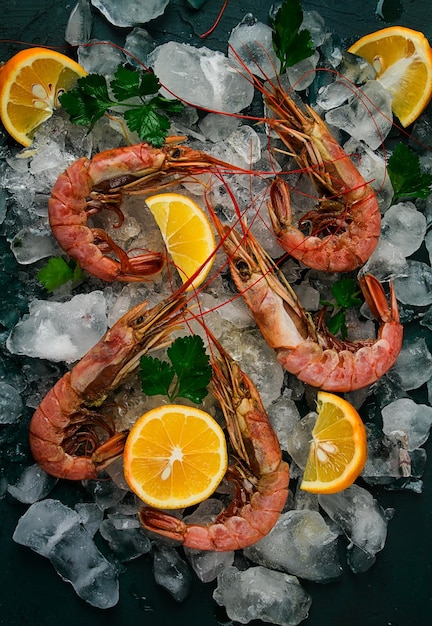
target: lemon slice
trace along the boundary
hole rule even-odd
[[[312,440],[302,482],[299,488],[314,493],[336,493],[350,486],[360,474],[366,461],[367,453],[367,443],[365,427],[361,418],[355,408],[345,400],[335,394],[319,391],[317,406],[318,417],[312,432]]]
[[[405,128],[418,118],[429,102],[432,96],[432,50],[426,37],[420,32],[400,26],[395,26],[383,29],[365,36],[360,39],[350,47],[348,51],[365,59],[372,64],[376,71],[376,79],[393,95],[392,108],[394,113]]]
[[[167,509],[177,509],[199,503],[209,497],[214,491],[222,479],[226,471],[228,459],[225,436],[220,426],[208,413],[196,408],[180,405],[164,405],[150,411],[139,418],[131,430],[126,442],[124,453],[124,475],[131,489],[141,500],[152,506]]]
[[[183,282],[196,275],[188,289],[196,288],[204,281],[210,270],[214,260],[214,253],[216,246],[215,239],[211,224],[202,209],[192,200],[188,197],[177,193],[164,193],[147,198],[146,202],[155,219],[164,240],[167,249],[178,271]]]
[[[43,48],[31,48],[20,51],[7,61],[0,71],[0,115],[2,123],[7,131],[16,141],[24,146],[31,145],[35,131],[40,125],[52,115],[54,109],[60,106],[58,98],[61,94],[74,86],[78,78],[85,76],[86,72],[80,65],[68,57],[55,51]]]

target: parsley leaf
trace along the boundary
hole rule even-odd
[[[90,74],[78,80],[75,88],[59,96],[59,100],[62,106],[69,114],[71,122],[77,125],[88,125],[92,128],[98,119],[102,117],[113,104],[108,93],[108,86],[106,80],[103,76],[95,74]]]
[[[334,312],[327,322],[327,326],[331,333],[335,335],[340,332],[343,339],[347,338],[348,332],[346,324],[346,310],[352,308],[362,305],[362,299],[358,297],[361,291],[356,288],[356,283],[353,279],[345,278],[335,282],[332,286],[332,294],[336,304],[328,301],[321,301],[322,306],[329,306],[333,308]]]
[[[145,394],[149,396],[156,395],[169,395],[169,389],[175,374],[173,367],[167,362],[146,355],[140,358],[140,373],[142,385],[142,389]]]
[[[78,264],[74,261],[72,259],[67,261],[62,257],[54,257],[49,259],[44,267],[40,269],[36,277],[48,292],[52,292],[70,280],[73,282],[77,282],[85,277],[82,270]]]
[[[272,39],[273,47],[276,54],[281,63],[280,74],[283,74],[287,68],[294,65],[300,61],[306,59],[314,53],[314,47],[309,30],[305,29],[299,30],[303,21],[303,12],[301,6],[300,0],[285,0],[276,14],[275,18],[271,20],[271,25],[274,30]]]
[[[118,107],[124,108],[123,116],[130,131],[137,132],[140,139],[149,143],[156,147],[162,146],[169,132],[170,122],[167,116],[162,112],[171,113],[180,112],[184,106],[177,100],[171,100],[158,95],[150,97],[158,92],[160,85],[156,76],[150,72],[141,72],[137,69],[131,70],[119,64],[112,80],[108,83],[104,76],[96,74],[90,74],[77,80],[76,88],[59,96],[60,103],[69,115],[72,122],[78,125],[89,125],[91,130],[96,122],[111,109]],[[114,99],[109,95],[112,91]]]
[[[432,174],[421,173],[419,157],[403,143],[399,143],[395,148],[388,162],[387,167],[388,174],[394,190],[393,203],[402,198],[426,198],[431,194]]]
[[[196,335],[189,336],[177,338],[167,350],[167,355],[171,363],[145,355],[140,358],[140,367],[141,383],[143,392],[148,395],[162,394],[167,395],[171,403],[180,397],[187,398],[198,405],[208,393],[207,387],[213,374],[202,339]]]

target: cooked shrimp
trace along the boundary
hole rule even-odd
[[[235,284],[244,298],[265,340],[276,352],[278,360],[285,369],[307,384],[329,391],[347,392],[370,385],[382,376],[393,366],[401,349],[403,329],[400,323],[397,302],[392,284],[390,284],[390,307],[387,301],[383,287],[375,277],[369,274],[360,278],[360,287],[372,313],[380,324],[377,339],[345,341],[332,335],[326,327],[323,311],[314,320],[305,312],[293,290],[260,245],[245,227],[242,237],[234,230],[220,224],[215,217],[215,222],[228,257],[231,271]]]
[[[118,320],[72,369],[63,376],[46,395],[32,417],[29,434],[31,450],[34,458],[44,471],[56,477],[74,480],[96,478],[99,472],[110,462],[122,454],[127,432],[114,434],[115,429],[100,408],[110,392],[119,386],[123,381],[138,365],[140,356],[152,349],[166,345],[169,341],[169,335],[176,328],[182,315],[180,311],[185,301],[184,295],[175,295],[150,309],[145,302],[136,306]],[[111,437],[100,446],[98,432],[102,429]]]
[[[229,438],[237,463],[228,468],[226,478],[235,484],[235,495],[229,506],[218,515],[214,522],[206,525],[189,524],[163,512],[147,507],[141,510],[140,519],[146,529],[179,541],[186,547],[202,550],[229,551],[244,548],[256,542],[269,533],[278,519],[287,498],[289,478],[289,467],[282,459],[280,445],[266,413],[257,389],[249,378],[213,337],[213,342],[218,348],[220,356],[212,359],[213,374],[212,379],[212,388],[221,405],[226,421]]]
[[[159,272],[164,264],[164,255],[154,252],[142,253],[136,256],[131,256],[115,243],[105,231],[99,228],[89,228],[88,217],[105,209],[113,210],[118,216],[118,227],[122,224],[124,218],[121,209],[122,200],[125,195],[142,191],[154,184],[162,185],[174,175],[191,175],[213,168],[228,167],[226,164],[204,153],[179,144],[181,137],[170,137],[163,148],[155,148],[145,143],[104,151],[89,159],[82,157],[75,162],[56,180],[48,206],[49,221],[54,236],[64,251],[89,273],[106,281],[142,281]]]

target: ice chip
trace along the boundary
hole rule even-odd
[[[88,43],[92,45],[79,46],[77,53],[78,61],[83,68],[89,73],[96,73],[111,77],[114,73],[119,65],[127,61],[126,55],[119,49],[115,47],[108,42],[94,39]]]
[[[205,583],[215,580],[221,571],[222,571],[227,567],[232,565],[234,561],[234,551],[220,551],[197,550],[188,548],[184,548],[185,553],[195,573],[200,580]]]
[[[48,558],[62,578],[71,583],[78,596],[93,606],[100,608],[109,608],[117,604],[119,597],[118,575],[114,566],[101,554],[90,536],[81,524],[79,514],[57,500],[45,499],[30,506],[26,513],[19,520],[13,535],[13,540],[18,543],[29,547],[39,554]]]
[[[89,41],[92,27],[93,19],[89,0],[79,0],[70,13],[65,32],[65,40],[70,44],[75,46],[76,45],[83,44]]]
[[[394,286],[397,298],[404,304],[409,304],[417,306],[426,306],[432,303],[432,270],[430,266],[420,261],[407,259],[406,264],[406,271],[402,274],[394,278]]]
[[[280,570],[304,579],[320,582],[328,582],[336,579],[341,575],[342,570],[337,553],[337,545],[338,535],[332,532],[319,512],[304,510],[292,510],[282,514],[269,534],[253,545],[244,550],[245,556],[255,563],[262,565],[271,569]]]
[[[420,446],[427,441],[432,423],[432,407],[422,404],[418,404],[409,398],[402,398],[382,408],[383,428],[383,432],[388,435],[392,434],[395,431],[402,431],[407,434],[408,446],[408,450],[412,451]]]
[[[0,382],[0,424],[14,424],[22,414],[23,404],[20,393],[11,385],[5,382]]]
[[[424,337],[404,338],[402,348],[394,365],[387,374],[392,380],[395,376],[401,388],[405,390],[417,389],[432,377],[432,355],[428,348]]]
[[[230,113],[236,113],[250,105],[253,99],[254,89],[251,83],[239,73],[226,56],[220,52],[211,50],[205,47],[197,48],[187,44],[178,43],[171,41],[156,48],[148,57],[148,61],[161,82],[166,88],[161,90],[161,94],[169,98],[178,97],[195,106],[199,106],[221,112]]]
[[[165,9],[170,0],[145,0],[145,3],[141,0],[123,0],[120,2],[117,0],[91,0],[93,6],[100,11],[109,22],[115,26],[122,27],[131,27],[146,23],[158,17],[164,13]]]
[[[14,354],[18,354],[55,361],[73,362],[81,358],[102,336],[107,329],[106,306],[105,298],[102,291],[94,291],[88,294],[82,294],[75,296],[69,301],[63,303],[51,301],[33,300],[29,306],[29,314],[20,321],[11,332],[7,340],[7,349]]]
[[[272,39],[273,31],[269,26],[260,22],[253,18],[251,14],[247,14],[243,19],[231,32],[228,42],[228,57],[232,59],[234,63],[238,64],[240,69],[245,67],[252,73],[263,79],[269,79],[273,78],[280,68],[280,63],[274,51]]]
[[[259,566],[240,571],[232,566],[225,569],[218,577],[218,585],[213,594],[213,598],[219,605],[224,606],[230,619],[245,624],[254,619],[280,626],[296,626],[307,617],[312,600],[308,593],[301,587],[296,577]]]
[[[319,495],[319,501],[320,505],[333,521],[338,524],[352,543],[369,555],[373,556],[384,547],[387,534],[387,521],[384,511],[370,493],[365,489],[357,485],[353,485],[342,491],[334,494]]]
[[[329,124],[345,131],[356,139],[364,141],[371,149],[376,150],[387,136],[392,127],[392,111],[391,106],[392,96],[378,81],[373,80],[368,82],[351,98],[349,102],[327,112],[324,120]]]
[[[25,469],[16,484],[8,486],[8,491],[14,498],[23,503],[31,504],[46,497],[57,483],[57,479],[51,476],[41,469],[38,464],[35,464]]]
[[[132,560],[147,553],[151,550],[151,542],[142,528],[131,528],[117,529],[113,519],[108,518],[103,520],[100,526],[100,532],[102,536],[108,543],[110,548],[119,560],[123,562]]]
[[[177,602],[182,602],[188,596],[192,581],[192,577],[191,572],[186,562],[181,558],[176,549],[165,546],[161,544],[157,544],[154,548],[153,570],[156,583],[167,590]]]
[[[238,128],[228,137],[227,141],[242,158],[246,164],[250,164],[255,163],[261,159],[261,147],[259,138],[255,130],[250,125],[243,125]]]
[[[384,216],[382,221],[381,236],[395,245],[404,256],[407,257],[414,253],[421,245],[425,236],[426,230],[426,218],[415,206],[412,202],[399,202],[388,209]]]
[[[33,263],[41,259],[62,254],[62,250],[54,238],[51,231],[44,227],[35,227],[29,226],[22,229],[13,237],[10,244],[12,252],[18,262],[25,265]]]

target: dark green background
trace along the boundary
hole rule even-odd
[[[135,625],[161,626],[168,623],[192,626],[212,626],[229,623],[223,610],[216,606],[211,597],[213,585],[203,585],[195,578],[191,594],[184,603],[178,604],[162,589],[155,585],[151,571],[151,561],[144,557],[128,564],[126,572],[120,577],[120,602],[115,608],[105,611],[94,609],[79,599],[69,585],[61,581],[47,560],[14,543],[11,538],[18,519],[27,508],[7,496],[0,504],[0,624],[11,626],[76,626],[81,623],[94,626]],[[432,574],[431,570],[432,542],[432,462],[429,462],[424,476],[425,486],[423,495],[378,491],[374,492],[383,507],[394,507],[397,513],[390,523],[387,545],[378,556],[376,564],[366,574],[353,576],[347,568],[341,582],[325,585],[304,583],[313,599],[310,615],[304,626],[427,626],[432,623]],[[376,0],[303,1],[304,10],[318,10],[325,19],[328,27],[350,43],[368,32],[394,24],[398,24],[421,30],[432,40],[431,0],[386,0],[383,6],[386,21],[376,17]],[[211,26],[222,4],[222,0],[209,0],[202,11],[189,9],[185,0],[172,0],[164,15],[146,27],[159,42],[174,39],[189,43],[202,43],[212,48],[225,50],[225,43],[231,29],[250,11],[265,22],[271,0],[231,0],[220,24],[213,36],[202,42],[196,37]],[[9,0],[3,4],[0,22],[0,60],[6,60],[21,47],[13,41],[22,41],[32,44],[64,45],[63,35],[69,12],[75,3],[58,0]],[[123,43],[126,31],[109,26],[101,16],[95,14],[94,37]],[[63,484],[51,494],[67,504],[72,504],[82,496],[80,486]]]

